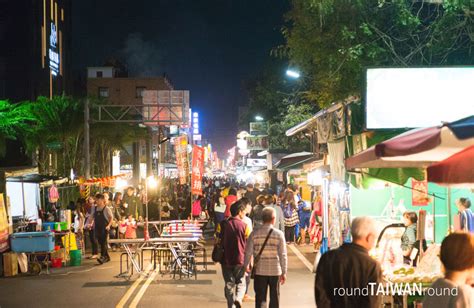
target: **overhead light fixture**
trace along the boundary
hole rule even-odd
[[[289,69],[286,71],[286,75],[292,78],[293,78],[297,79],[301,77],[300,73],[294,70]]]

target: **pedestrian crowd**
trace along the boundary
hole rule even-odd
[[[280,286],[285,283],[288,266],[287,245],[312,243],[317,251],[321,242],[321,228],[322,204],[320,194],[316,190],[313,205],[303,201],[297,186],[289,184],[277,193],[268,186],[242,183],[218,178],[203,180],[203,194],[193,198],[188,185],[180,185],[176,180],[168,180],[160,189],[147,195],[144,190],[128,187],[122,192],[111,193],[107,189],[86,200],[80,199],[75,208],[74,226],[77,240],[83,243],[87,233],[92,253],[90,258],[97,259],[100,264],[110,261],[109,250],[108,238],[120,238],[131,239],[141,237],[143,230],[137,228],[138,223],[145,220],[196,219],[208,220],[208,228],[214,228],[216,241],[213,252],[213,260],[220,263],[225,284],[224,293],[228,308],[241,307],[244,301],[255,300],[255,307],[280,307]],[[323,254],[317,265],[314,288],[317,307],[381,307],[381,296],[374,294],[365,295],[341,294],[336,290],[362,289],[372,284],[382,284],[382,267],[368,252],[374,248],[378,234],[373,219],[366,217],[357,217],[352,221],[351,228],[352,241]],[[457,220],[461,231],[450,234],[442,242],[440,256],[445,275],[431,286],[436,289],[458,288],[457,296],[425,297],[425,307],[473,307],[472,286],[474,282],[474,219],[469,198],[460,198],[456,204],[459,210]],[[416,258],[412,260],[414,247],[420,247],[416,229],[418,217],[415,212],[405,212],[402,219],[405,229],[401,243],[404,263],[416,266]],[[249,295],[249,287],[253,278],[254,300]],[[426,250],[426,242],[421,245]]]

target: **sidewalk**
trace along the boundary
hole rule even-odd
[[[157,273],[148,276],[140,276],[136,275],[129,281],[115,277],[119,272],[119,252],[111,253],[112,261],[98,266],[95,260],[85,260],[83,266],[58,269],[52,269],[50,275],[43,274],[39,276],[24,276],[9,278],[0,278],[0,308],[17,307],[80,307],[89,306],[105,308],[114,307],[212,308],[218,308],[227,307],[224,295],[224,284],[219,264],[209,264],[208,271],[199,271],[197,279],[172,280],[169,274],[161,275]],[[314,276],[307,267],[297,256],[293,251],[294,247],[288,249],[289,267],[286,284],[281,287],[281,307],[315,307],[313,294]],[[246,308],[254,307],[254,302],[246,302],[242,306]],[[249,294],[254,297],[252,281]],[[209,256],[213,247],[207,245]],[[202,270],[202,264],[197,269]]]
[[[197,280],[170,280],[165,277],[157,276],[155,281],[151,282],[140,301],[137,307],[150,307],[163,308],[168,307],[191,308],[219,308],[226,307],[226,301],[224,295],[224,283],[219,265],[210,265],[206,273],[200,273]],[[289,267],[286,284],[281,287],[281,308],[291,307],[315,307],[314,298],[314,276],[293,252],[292,249],[288,249]],[[243,303],[243,307],[247,308],[254,307],[254,301]],[[249,294],[254,298],[253,286],[253,282],[251,282]]]

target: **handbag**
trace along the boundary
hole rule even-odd
[[[215,262],[222,262],[224,258],[224,250],[220,240],[214,245],[212,252],[212,260]]]
[[[262,253],[266,245],[269,238],[273,231],[273,229],[271,228],[259,252],[255,258],[254,264],[251,271],[251,279],[254,279],[256,272],[256,268],[259,261]]]
[[[221,235],[218,239],[217,243],[214,246],[212,252],[212,260],[215,262],[222,263],[224,260],[224,248],[222,244],[222,240]],[[221,232],[220,234],[222,235],[224,231],[223,225],[221,222]],[[230,228],[233,230],[233,229],[229,223]]]

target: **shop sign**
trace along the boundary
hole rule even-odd
[[[254,150],[268,150],[269,147],[268,142],[268,136],[264,135],[262,136],[250,136],[246,138],[247,142],[247,149],[251,151]]]
[[[187,149],[188,144],[187,143],[187,138],[186,134],[181,136],[177,137],[175,141],[175,149],[177,166],[179,179],[181,185],[183,185],[187,183],[189,166],[188,160]]]
[[[58,141],[53,141],[55,142],[50,142],[46,144],[46,147],[51,150],[58,150],[62,148],[62,143]]]
[[[198,195],[202,195],[202,180],[204,168],[204,149],[201,147],[195,145],[193,148],[192,170],[191,181],[191,190],[192,194]]]
[[[49,65],[51,72],[52,75],[56,77],[59,72],[59,61],[60,61],[58,52],[57,51],[57,29],[55,24],[51,23],[50,37],[49,58]]]
[[[428,195],[428,183],[425,179],[425,181],[418,181],[414,179],[412,179],[412,205],[415,206],[425,206],[429,204],[430,203],[430,199]]]
[[[250,134],[253,135],[264,135],[268,134],[268,122],[250,122]]]

